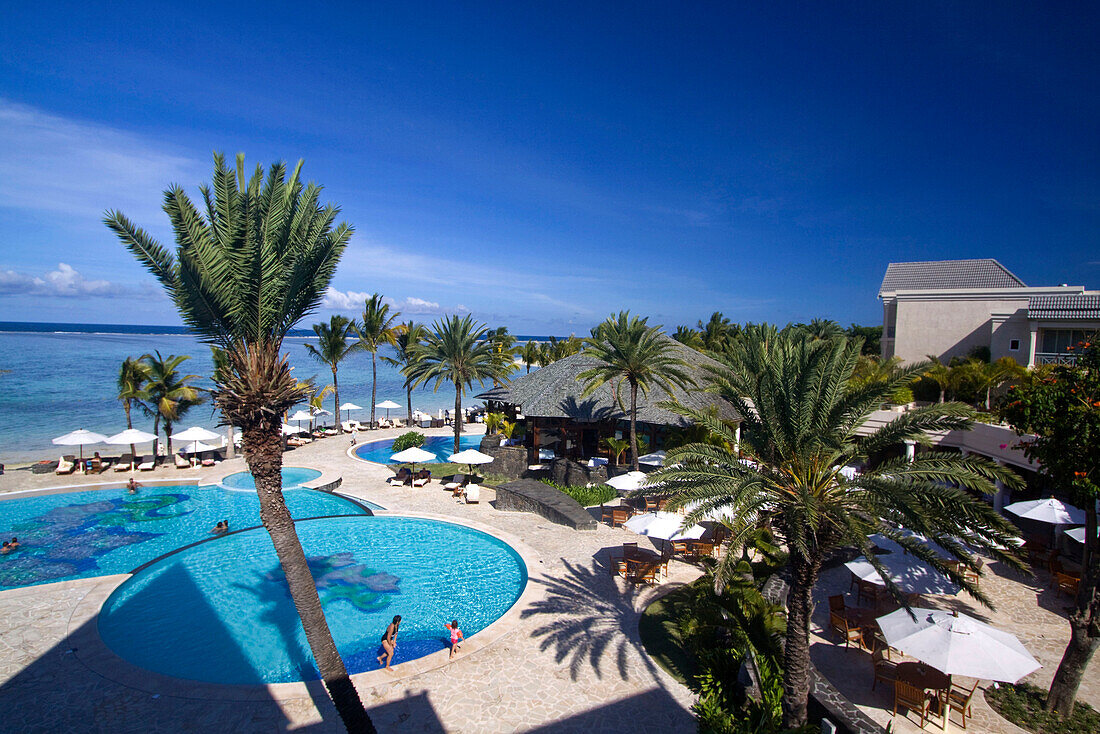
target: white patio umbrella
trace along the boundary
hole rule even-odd
[[[346,402],[338,407],[341,410],[348,411],[348,419],[350,422],[350,412],[353,410],[361,410],[362,407],[350,402]]]
[[[956,595],[960,588],[934,569],[915,558],[901,553],[891,553],[875,557],[883,566],[897,587],[904,592],[909,593],[935,595]],[[864,556],[844,564],[857,578],[881,586],[885,586],[885,582],[880,574]]]
[[[660,450],[642,456],[638,458],[639,463],[643,463],[649,465],[663,466],[667,455],[664,450]]]
[[[190,446],[182,449],[182,453],[195,454],[207,451],[213,451],[216,447],[197,441]]]
[[[906,609],[901,609],[878,618],[877,622],[888,644],[946,674],[993,681],[1015,683],[1041,666],[1014,635],[997,629],[965,614],[955,615],[948,611],[914,608],[915,621]]]
[[[473,473],[473,466],[492,462],[495,458],[474,449],[468,449],[455,454],[448,458],[449,463],[464,464],[470,466],[471,473]]]
[[[313,414],[305,410],[299,410],[289,417],[288,420],[297,422],[300,430],[301,428],[301,421],[309,421],[312,425]]]
[[[76,445],[80,447],[80,459],[83,460],[83,446],[88,445],[106,442],[107,437],[84,429],[79,429],[66,434],[52,439],[52,443],[56,445],[71,446]]]
[[[646,473],[633,471],[610,478],[604,483],[610,486],[621,492],[627,492],[636,490],[642,487],[646,477]]]
[[[1074,541],[1080,544],[1084,544],[1086,536],[1086,528],[1082,526],[1062,531]],[[1098,528],[1098,537],[1100,537],[1100,528]]]
[[[435,462],[437,459],[436,455],[419,447],[412,447],[396,453],[390,456],[390,461],[401,463],[420,463]]]
[[[1053,498],[1019,502],[1008,505],[1003,509],[1021,518],[1051,524],[1060,524],[1077,525],[1085,523],[1085,514],[1082,510]]]
[[[151,442],[157,439],[157,435],[136,429],[130,428],[107,438],[105,442],[111,445],[128,445],[133,446],[138,443]],[[134,457],[131,458],[131,471],[135,464]]]
[[[641,535],[668,541],[698,539],[705,533],[705,529],[699,525],[694,525],[688,528],[681,530],[684,519],[684,515],[662,511],[656,511],[637,515],[624,522],[623,527]]]
[[[397,409],[401,407],[400,405],[391,400],[387,400],[382,402],[375,405],[376,408],[385,409],[386,411],[386,419],[389,420],[389,410],[393,409]]]
[[[290,425],[286,423],[282,423],[282,434],[286,436],[292,435],[296,435],[305,432],[300,426],[296,427]]]
[[[215,440],[221,438],[221,434],[209,430],[198,426],[193,426],[185,430],[177,432],[172,434],[171,439],[185,443],[193,443],[192,449],[187,453],[197,453],[195,447],[201,441]],[[214,447],[210,447],[204,450],[213,450]]]

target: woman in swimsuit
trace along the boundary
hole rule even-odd
[[[395,653],[396,645],[396,638],[399,631],[401,620],[401,615],[396,615],[387,627],[385,632],[381,639],[381,646],[384,651],[377,659],[379,664],[382,664],[385,658],[385,668],[389,669]]]
[[[452,620],[451,624],[444,624],[445,628],[450,632],[450,654],[449,658],[453,658],[458,650],[463,639],[463,634],[459,628],[457,620]]]

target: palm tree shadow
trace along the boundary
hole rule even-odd
[[[587,662],[598,678],[603,678],[605,662],[610,659],[622,680],[629,680],[629,655],[633,649],[648,669],[655,673],[656,669],[642,645],[638,633],[638,624],[641,614],[638,603],[651,590],[630,584],[623,592],[605,567],[594,560],[589,568],[562,559],[567,572],[561,577],[533,580],[545,587],[545,597],[531,605],[520,614],[524,618],[546,618],[546,624],[535,629],[531,636],[541,638],[540,651],[553,650],[558,664],[568,659],[571,679],[576,681]]]
[[[573,420],[587,422],[604,422],[621,416],[614,415],[610,406],[599,406],[597,397],[590,397],[579,402],[576,396],[570,395],[563,399],[558,406],[568,416]]]

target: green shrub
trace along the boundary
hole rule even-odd
[[[579,504],[585,507],[602,504],[616,497],[618,493],[614,488],[605,485],[585,486],[564,486],[550,480],[544,479],[542,481],[575,499]]]
[[[990,706],[1002,716],[1013,723],[1036,734],[1094,734],[1100,730],[1100,714],[1087,704],[1079,701],[1075,705],[1073,714],[1068,720],[1055,713],[1045,711],[1043,707],[1048,692],[1035,686],[1027,684],[1001,684],[996,688],[990,687],[985,690],[985,697]]]
[[[423,445],[426,439],[424,435],[415,431],[409,431],[397,437],[394,441],[391,449],[396,453],[412,447],[418,447]]]

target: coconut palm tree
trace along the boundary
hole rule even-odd
[[[731,517],[731,547],[722,560],[724,568],[736,560],[736,552],[767,517],[788,552],[787,630],[785,634],[783,718],[786,728],[805,724],[810,680],[809,629],[813,590],[825,560],[840,547],[853,547],[863,552],[883,576],[891,593],[905,603],[872,551],[868,535],[882,533],[988,605],[989,601],[975,585],[928,547],[897,530],[898,523],[935,541],[966,567],[976,568],[974,550],[1021,570],[1024,566],[1008,542],[1016,533],[1011,524],[975,495],[993,492],[996,478],[1015,488],[1022,484],[1016,474],[984,458],[939,451],[921,452],[915,460],[881,458],[908,440],[928,444],[928,432],[969,428],[973,409],[955,402],[929,406],[905,413],[863,438],[855,432],[886,397],[925,371],[928,365],[917,364],[901,370],[891,379],[855,387],[850,380],[859,356],[859,344],[842,338],[814,340],[809,334],[761,328],[726,355],[725,365],[711,369],[714,390],[735,407],[744,420],[740,449],[752,463],[743,463],[730,447],[696,443],[669,451],[665,467],[652,476],[674,509],[689,508],[684,521],[689,526],[716,509]],[[678,411],[733,446],[737,441],[732,429],[712,415],[679,407]],[[852,460],[870,462],[873,468],[849,481],[839,470]]]
[[[525,364],[526,374],[530,374],[532,364],[540,364],[541,354],[541,344],[533,340],[529,340],[524,345],[522,349],[521,356]]]
[[[639,471],[639,456],[637,430],[637,400],[639,389],[646,396],[652,387],[659,387],[669,393],[674,385],[685,388],[695,383],[686,371],[687,363],[675,355],[670,346],[672,340],[660,332],[660,327],[648,327],[646,318],[633,317],[625,310],[616,316],[612,316],[592,330],[592,338],[586,340],[585,354],[596,361],[597,365],[576,376],[585,386],[582,394],[587,397],[604,384],[611,383],[617,400],[622,405],[621,389],[625,383],[629,390],[630,405],[629,410],[632,470]]]
[[[339,315],[332,315],[328,324],[322,323],[314,324],[312,328],[318,337],[318,345],[306,344],[305,346],[310,355],[319,362],[328,365],[332,371],[334,400],[334,409],[337,431],[342,432],[340,421],[339,397],[337,376],[338,364],[356,348],[356,343],[349,338],[351,332],[355,325],[353,321]]]
[[[242,155],[238,155],[234,172],[219,153],[215,158],[213,187],[200,187],[206,211],[198,210],[181,187],[173,186],[165,192],[164,207],[172,225],[177,245],[174,255],[119,212],[108,211],[105,222],[137,259],[161,282],[188,326],[204,341],[223,349],[228,362],[215,373],[214,399],[227,421],[241,429],[243,452],[256,484],[262,521],[269,534],[322,679],[348,731],[375,732],[335,646],[291,516],[282,494],[282,413],[306,397],[281,351],[284,336],[299,320],[319,307],[353,229],[345,224],[333,225],[339,210],[333,205],[319,205],[320,186],[300,182],[301,161],[288,178],[285,163],[275,163],[266,174],[260,166],[248,177]]]
[[[191,357],[172,355],[163,358],[160,352],[156,351],[153,355],[146,355],[143,359],[146,377],[145,389],[146,395],[145,411],[154,417],[154,434],[158,434],[160,422],[164,423],[167,456],[172,456],[172,425],[181,419],[185,413],[193,407],[202,403],[203,399],[200,389],[195,387],[192,382],[201,378],[197,375],[180,375],[177,368]]]
[[[720,312],[715,311],[706,323],[698,320],[697,325],[704,348],[712,352],[720,352],[727,347],[738,334],[740,330],[739,326],[734,324]]]
[[[952,367],[940,362],[938,358],[929,356],[930,361],[922,375],[936,383],[940,390],[939,402],[944,404],[948,391],[956,392],[959,382],[959,373]]]
[[[395,311],[391,312],[389,305],[380,294],[376,293],[366,299],[361,322],[355,325],[355,330],[359,340],[357,347],[372,354],[372,390],[370,426],[375,427],[377,373],[377,352],[383,344],[393,344],[397,333],[394,323],[401,313]]]
[[[693,349],[700,350],[704,348],[704,343],[703,338],[700,332],[690,327],[684,326],[678,326],[672,337],[675,340]]]
[[[396,327],[393,345],[396,354],[393,358],[385,356],[381,357],[385,362],[399,369],[403,375],[407,375],[411,364],[415,357],[415,347],[422,342],[426,334],[426,328],[422,325],[411,320]],[[413,420],[412,397],[413,382],[407,376],[404,384],[407,400],[407,426],[411,426]]]
[[[991,399],[992,391],[1012,380],[1019,379],[1027,374],[1027,370],[1010,357],[1003,357],[991,363],[976,359],[971,359],[955,368],[958,372],[960,382],[968,383],[979,395],[984,395],[984,406],[987,412],[991,409]]]
[[[462,430],[462,397],[466,387],[471,387],[474,381],[480,383],[498,376],[499,360],[494,356],[492,344],[485,338],[489,329],[484,325],[475,323],[470,315],[460,318],[454,315],[435,322],[422,341],[413,351],[414,359],[406,370],[406,375],[416,386],[434,380],[434,390],[437,391],[443,382],[450,382],[455,388],[454,452],[460,451],[460,434]]]
[[[492,347],[494,358],[497,362],[496,374],[493,379],[494,385],[498,386],[519,368],[514,359],[518,351],[515,345],[516,339],[509,332],[507,326],[501,326],[489,331],[486,336]]]
[[[122,401],[126,418],[127,429],[133,429],[131,410],[135,402],[140,404],[149,397],[146,387],[148,376],[148,367],[145,361],[151,356],[147,354],[136,358],[128,357],[121,363],[117,380],[118,393],[117,398]],[[131,456],[137,455],[135,444],[130,444]]]

